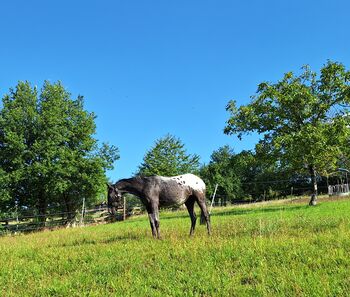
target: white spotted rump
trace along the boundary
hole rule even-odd
[[[175,180],[179,185],[183,186],[187,186],[193,189],[194,190],[202,192],[205,192],[206,187],[205,184],[202,179],[195,175],[190,173],[188,174],[181,175],[170,177],[160,177],[164,180]]]

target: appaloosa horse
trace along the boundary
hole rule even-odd
[[[168,207],[168,206],[185,204],[188,210],[191,220],[191,224],[190,235],[193,235],[196,223],[196,215],[194,209],[194,203],[197,202],[201,210],[201,214],[206,222],[208,234],[211,234],[210,218],[207,210],[205,193],[206,189],[205,183],[198,177],[192,174],[186,174],[182,175],[169,177],[158,176],[142,177],[139,176],[127,179],[121,179],[113,185],[108,185],[108,205],[112,206],[120,202],[123,193],[130,193],[138,197],[144,205],[148,213],[153,237],[160,238],[159,223],[159,207]]]

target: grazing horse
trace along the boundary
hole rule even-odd
[[[204,182],[198,177],[192,174],[186,174],[182,175],[169,177],[158,176],[142,177],[139,176],[127,179],[121,179],[113,185],[108,185],[108,205],[112,206],[120,202],[123,193],[129,193],[138,197],[141,201],[147,210],[152,231],[153,238],[160,238],[159,223],[159,207],[166,207],[174,205],[180,205],[185,204],[188,210],[191,220],[190,235],[193,235],[196,223],[196,215],[194,209],[194,203],[197,202],[201,210],[201,214],[206,222],[208,234],[211,234],[210,218],[207,210],[205,193],[206,187]]]

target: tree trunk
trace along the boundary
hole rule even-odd
[[[39,217],[38,219],[40,228],[45,226],[46,218],[46,214],[47,206],[45,194],[42,192],[39,193],[38,208]]]
[[[311,175],[311,180],[313,188],[313,190],[309,204],[311,206],[315,206],[317,203],[317,197],[318,191],[317,187],[316,172],[315,167],[312,165],[309,166],[310,177]]]
[[[73,210],[74,209],[73,204],[72,206],[73,200],[72,202],[70,198],[69,200],[69,195],[67,194],[63,194],[66,208],[66,225],[69,226],[73,224],[73,221],[75,217],[75,214]]]

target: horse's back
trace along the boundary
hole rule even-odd
[[[199,177],[193,174],[189,173],[185,174],[176,176],[168,177],[159,177],[165,181],[176,181],[177,184],[181,186],[187,186],[194,190],[198,191],[205,192],[206,186],[202,179]]]

